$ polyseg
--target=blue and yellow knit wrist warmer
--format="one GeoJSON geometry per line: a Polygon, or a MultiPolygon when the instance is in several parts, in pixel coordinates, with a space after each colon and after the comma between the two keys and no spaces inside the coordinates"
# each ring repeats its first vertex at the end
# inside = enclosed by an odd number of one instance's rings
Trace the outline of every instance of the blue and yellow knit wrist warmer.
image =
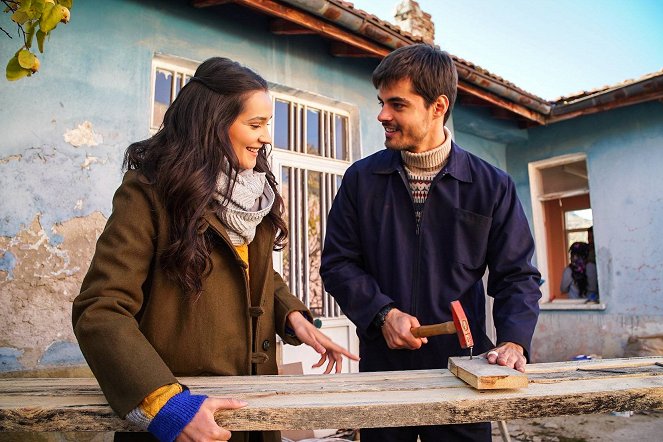
{"type": "Polygon", "coordinates": [[[188,389],[182,392],[172,397],[161,409],[154,418],[148,427],[148,431],[163,442],[170,442],[174,441],[184,428],[193,418],[200,408],[207,395],[192,395],[188,389]]]}

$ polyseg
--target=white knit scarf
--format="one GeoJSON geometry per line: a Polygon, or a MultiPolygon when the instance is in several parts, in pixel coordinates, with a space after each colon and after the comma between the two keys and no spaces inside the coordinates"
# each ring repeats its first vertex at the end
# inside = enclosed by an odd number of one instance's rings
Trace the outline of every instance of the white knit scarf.
{"type": "Polygon", "coordinates": [[[275,199],[275,194],[267,181],[265,173],[257,172],[252,169],[247,169],[238,173],[230,198],[227,201],[223,195],[227,190],[230,180],[228,173],[222,172],[217,181],[217,190],[214,198],[220,203],[217,212],[219,217],[227,229],[232,243],[236,246],[250,243],[254,238],[257,226],[270,211],[275,199]]]}

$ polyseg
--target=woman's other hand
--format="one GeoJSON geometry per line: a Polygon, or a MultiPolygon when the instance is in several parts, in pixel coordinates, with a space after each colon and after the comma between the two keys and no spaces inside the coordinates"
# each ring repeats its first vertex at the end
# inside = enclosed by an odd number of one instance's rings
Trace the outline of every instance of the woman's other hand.
{"type": "Polygon", "coordinates": [[[335,373],[340,373],[342,369],[343,356],[355,361],[359,360],[358,356],[351,353],[339,345],[335,343],[306,319],[302,313],[298,311],[293,311],[288,316],[288,321],[295,334],[299,340],[308,345],[321,355],[320,360],[311,367],[314,368],[321,367],[327,360],[327,366],[324,373],[328,374],[335,368],[335,373]]]}
{"type": "Polygon", "coordinates": [[[246,406],[246,402],[234,399],[229,399],[208,397],[202,404],[199,410],[191,421],[184,428],[175,440],[179,442],[226,441],[230,440],[231,432],[222,427],[217,424],[214,418],[214,414],[218,410],[237,409],[246,406]]]}

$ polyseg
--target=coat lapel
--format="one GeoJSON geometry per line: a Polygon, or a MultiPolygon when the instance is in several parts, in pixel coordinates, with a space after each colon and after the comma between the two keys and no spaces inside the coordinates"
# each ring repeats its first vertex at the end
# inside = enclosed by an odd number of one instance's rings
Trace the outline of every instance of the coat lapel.
{"type": "MultiPolygon", "coordinates": [[[[272,230],[268,220],[264,220],[256,227],[256,234],[253,241],[249,245],[249,282],[251,295],[251,305],[256,306],[262,305],[264,301],[264,293],[266,289],[267,278],[270,277],[271,265],[266,265],[266,262],[271,263],[271,246],[272,242],[270,237],[272,230]]],[[[203,217],[207,224],[203,229],[210,228],[224,240],[238,260],[241,259],[230,239],[225,227],[214,210],[208,210],[203,217]]]]}

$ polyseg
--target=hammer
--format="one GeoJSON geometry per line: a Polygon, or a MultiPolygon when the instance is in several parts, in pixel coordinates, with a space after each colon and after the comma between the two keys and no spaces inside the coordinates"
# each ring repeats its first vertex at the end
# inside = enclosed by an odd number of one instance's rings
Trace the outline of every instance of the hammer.
{"type": "Polygon", "coordinates": [[[450,305],[453,321],[450,321],[442,323],[411,328],[411,333],[417,338],[434,336],[442,334],[451,334],[456,333],[458,337],[462,349],[469,348],[470,352],[470,359],[472,359],[472,351],[474,343],[468,321],[463,309],[459,301],[452,301],[450,305]]]}

